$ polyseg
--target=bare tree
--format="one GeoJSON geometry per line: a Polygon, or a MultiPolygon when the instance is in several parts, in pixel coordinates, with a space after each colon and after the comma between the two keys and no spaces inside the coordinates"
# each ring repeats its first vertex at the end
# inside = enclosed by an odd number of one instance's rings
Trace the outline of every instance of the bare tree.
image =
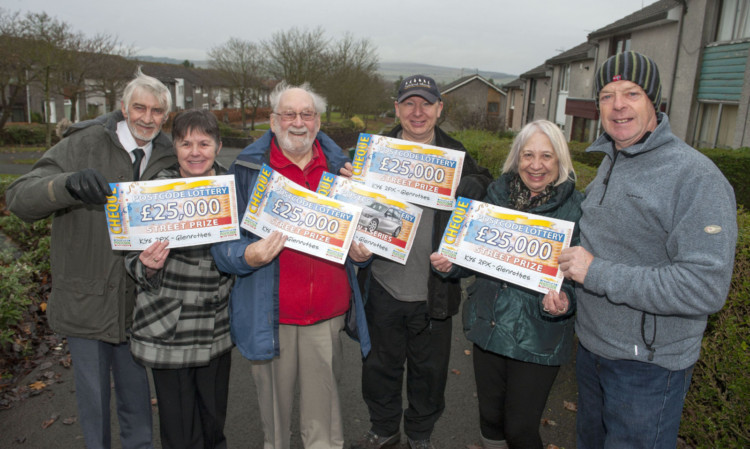
{"type": "Polygon", "coordinates": [[[328,41],[324,36],[324,32],[321,27],[311,30],[301,30],[295,27],[287,31],[281,31],[273,34],[269,40],[261,43],[265,51],[268,63],[267,67],[269,75],[279,80],[286,80],[289,84],[297,85],[307,82],[316,89],[320,90],[324,81],[327,71],[327,51],[328,41]]]}
{"type": "Polygon", "coordinates": [[[0,128],[1,130],[10,118],[15,104],[24,97],[28,84],[33,77],[34,60],[29,47],[33,44],[22,37],[21,22],[18,12],[10,13],[0,8],[0,107],[2,111],[0,118],[0,128]]]}
{"type": "Polygon", "coordinates": [[[230,38],[228,42],[223,45],[212,48],[208,53],[211,67],[221,72],[226,81],[239,98],[243,129],[246,123],[246,105],[250,105],[253,109],[251,116],[251,129],[255,130],[255,121],[258,108],[262,99],[264,86],[263,79],[263,69],[265,65],[264,56],[261,48],[254,43],[236,38],[230,38]]]}
{"type": "Polygon", "coordinates": [[[368,39],[355,40],[351,33],[346,33],[342,39],[334,44],[328,53],[329,69],[323,86],[323,90],[330,104],[337,107],[344,117],[349,117],[358,112],[365,112],[368,94],[371,89],[378,90],[378,86],[371,83],[376,72],[378,64],[376,50],[368,39]]]}
{"type": "Polygon", "coordinates": [[[33,79],[41,84],[44,96],[46,132],[46,145],[51,147],[51,139],[53,128],[51,124],[51,104],[52,80],[55,73],[61,69],[64,52],[68,47],[74,34],[71,30],[69,24],[60,21],[44,13],[35,13],[29,12],[19,21],[21,37],[30,42],[29,50],[33,61],[33,79]]]}
{"type": "Polygon", "coordinates": [[[392,109],[393,103],[391,96],[392,84],[376,73],[369,75],[369,80],[367,84],[367,88],[362,92],[361,104],[359,112],[365,114],[365,124],[367,127],[368,118],[367,114],[372,114],[374,118],[378,115],[392,109]]]}
{"type": "Polygon", "coordinates": [[[101,70],[102,67],[109,67],[107,62],[112,60],[111,56],[117,56],[126,57],[132,54],[132,50],[123,47],[117,38],[106,34],[98,34],[89,38],[80,33],[71,35],[67,47],[61,57],[61,63],[59,69],[52,80],[54,92],[63,95],[71,100],[71,119],[75,120],[77,113],[77,105],[80,96],[88,90],[97,91],[97,87],[87,87],[86,82],[101,76],[110,77],[112,72],[101,70]]]}
{"type": "Polygon", "coordinates": [[[125,57],[117,55],[101,55],[102,63],[97,65],[93,68],[91,77],[88,81],[88,87],[92,93],[97,93],[101,95],[105,98],[105,112],[110,112],[119,108],[117,101],[119,94],[132,79],[137,67],[137,63],[125,57]]]}

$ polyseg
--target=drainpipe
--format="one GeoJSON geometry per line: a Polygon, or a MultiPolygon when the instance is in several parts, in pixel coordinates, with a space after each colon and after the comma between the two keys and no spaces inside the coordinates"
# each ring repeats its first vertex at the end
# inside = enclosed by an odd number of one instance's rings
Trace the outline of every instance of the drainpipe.
{"type": "MultiPolygon", "coordinates": [[[[593,67],[593,74],[591,90],[593,99],[596,103],[596,74],[600,63],[598,59],[598,55],[600,46],[598,39],[595,49],[595,57],[593,67]]],[[[595,124],[595,129],[593,141],[594,141],[600,137],[601,123],[601,118],[600,115],[595,124]]]]}
{"type": "MultiPolygon", "coordinates": [[[[549,79],[550,86],[549,87],[549,95],[547,107],[548,112],[547,113],[547,120],[556,123],[556,118],[555,116],[556,112],[556,108],[553,112],[552,107],[553,89],[555,89],[553,82],[555,70],[553,65],[552,69],[552,73],[549,79]],[[552,116],[550,119],[550,114],[552,116]]],[[[546,65],[545,68],[546,70],[546,65]]]]}
{"type": "Polygon", "coordinates": [[[672,72],[670,94],[669,99],[669,103],[667,107],[667,115],[670,115],[674,99],[675,85],[678,63],[680,52],[679,53],[682,41],[682,33],[684,21],[684,16],[687,12],[687,5],[685,0],[678,0],[681,5],[681,13],[679,19],[677,41],[676,39],[675,58],[672,72]]]}

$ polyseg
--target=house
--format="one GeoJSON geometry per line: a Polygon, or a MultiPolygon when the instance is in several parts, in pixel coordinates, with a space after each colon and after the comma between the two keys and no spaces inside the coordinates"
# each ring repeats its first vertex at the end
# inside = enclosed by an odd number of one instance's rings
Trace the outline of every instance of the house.
{"type": "Polygon", "coordinates": [[[521,78],[517,78],[509,83],[502,85],[502,89],[506,92],[507,96],[506,109],[505,113],[506,119],[506,129],[513,131],[520,131],[523,125],[522,119],[522,115],[524,104],[524,90],[525,82],[521,78]]]}
{"type": "Polygon", "coordinates": [[[456,126],[463,127],[474,125],[481,123],[485,127],[492,129],[504,129],[506,125],[505,113],[506,107],[506,92],[478,74],[463,77],[448,84],[441,89],[441,95],[446,106],[446,114],[450,122],[456,126]]]}
{"type": "Polygon", "coordinates": [[[560,124],[568,139],[591,141],[601,133],[594,97],[594,76],[597,68],[610,56],[626,50],[638,51],[651,57],[659,67],[662,86],[663,109],[669,116],[672,130],[679,138],[696,147],[717,147],[736,148],[750,145],[750,68],[747,63],[750,46],[750,0],[660,0],[625,17],[590,33],[586,42],[548,60],[544,64],[521,75],[526,82],[525,90],[527,94],[523,122],[544,118],[560,124]],[[550,88],[544,92],[540,87],[550,88]]]}

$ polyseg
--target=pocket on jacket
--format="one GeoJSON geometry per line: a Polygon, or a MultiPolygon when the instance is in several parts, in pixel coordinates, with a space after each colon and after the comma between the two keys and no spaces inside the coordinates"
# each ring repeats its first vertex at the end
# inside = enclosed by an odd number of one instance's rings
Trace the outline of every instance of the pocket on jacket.
{"type": "Polygon", "coordinates": [[[102,279],[69,278],[60,277],[54,280],[54,288],[64,291],[72,292],[85,295],[98,296],[103,296],[105,292],[107,281],[102,279]]]}
{"type": "Polygon", "coordinates": [[[554,353],[562,342],[565,337],[567,327],[573,324],[573,320],[557,321],[548,321],[535,316],[531,316],[528,325],[519,327],[517,335],[517,343],[519,347],[531,353],[542,355],[549,355],[554,353]]]}
{"type": "Polygon", "coordinates": [[[174,298],[159,298],[155,300],[150,296],[139,296],[136,303],[132,328],[133,333],[139,337],[144,338],[152,338],[162,340],[170,340],[175,336],[182,308],[182,300],[174,298]]]}

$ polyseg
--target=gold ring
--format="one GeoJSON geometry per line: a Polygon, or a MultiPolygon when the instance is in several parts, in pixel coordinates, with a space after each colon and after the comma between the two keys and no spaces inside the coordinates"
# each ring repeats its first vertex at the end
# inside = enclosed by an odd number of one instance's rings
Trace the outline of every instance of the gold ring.
{"type": "Polygon", "coordinates": [[[158,258],[154,258],[153,261],[155,262],[159,262],[159,259],[158,258]]]}

